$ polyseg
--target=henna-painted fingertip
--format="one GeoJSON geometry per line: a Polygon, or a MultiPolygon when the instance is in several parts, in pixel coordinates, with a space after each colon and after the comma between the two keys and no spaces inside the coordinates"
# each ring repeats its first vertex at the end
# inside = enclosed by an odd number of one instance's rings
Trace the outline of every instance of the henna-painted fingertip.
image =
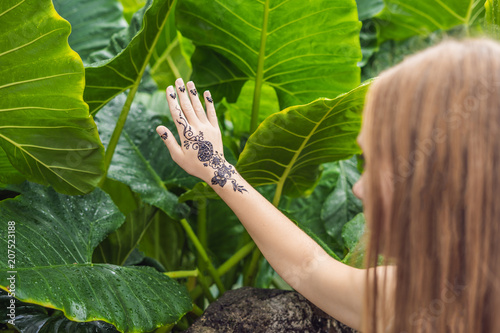
{"type": "Polygon", "coordinates": [[[164,126],[158,126],[156,129],[156,131],[160,137],[164,140],[167,140],[169,135],[169,133],[168,129],[164,126]]]}
{"type": "Polygon", "coordinates": [[[185,92],[186,89],[183,81],[182,78],[178,78],[175,82],[180,92],[185,92]]]}

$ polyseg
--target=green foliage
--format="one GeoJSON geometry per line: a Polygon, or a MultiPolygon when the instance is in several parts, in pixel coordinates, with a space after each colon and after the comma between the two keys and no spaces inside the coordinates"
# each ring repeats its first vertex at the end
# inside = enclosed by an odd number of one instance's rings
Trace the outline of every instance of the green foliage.
{"type": "Polygon", "coordinates": [[[477,23],[484,15],[484,0],[441,0],[437,1],[431,0],[411,0],[407,1],[393,0],[384,0],[386,6],[382,12],[376,16],[380,19],[380,40],[384,41],[389,39],[402,40],[415,35],[427,35],[437,30],[448,30],[458,25],[471,26],[477,23]]]}
{"type": "MultiPolygon", "coordinates": [[[[134,192],[138,194],[145,203],[155,206],[161,209],[171,217],[180,217],[186,214],[187,208],[184,204],[179,206],[177,197],[169,191],[163,180],[168,180],[169,184],[192,186],[197,183],[196,179],[190,176],[174,163],[168,154],[162,154],[165,148],[163,142],[157,139],[155,127],[160,124],[170,124],[168,118],[146,108],[141,104],[132,104],[129,119],[122,132],[115,151],[108,173],[108,177],[119,181],[129,186],[134,192]]],[[[126,99],[125,95],[120,95],[108,104],[95,120],[99,126],[103,144],[107,147],[122,106],[126,99]]]]}
{"type": "MultiPolygon", "coordinates": [[[[352,160],[339,162],[339,174],[335,190],[329,194],[325,201],[321,210],[321,217],[325,224],[327,232],[332,238],[340,241],[343,227],[345,223],[355,217],[358,213],[362,211],[362,202],[352,193],[352,188],[359,177],[356,162],[352,160]]],[[[346,244],[348,248],[352,247],[346,244]]]]}
{"type": "Polygon", "coordinates": [[[170,85],[179,77],[189,77],[191,73],[190,60],[190,56],[193,52],[190,40],[183,38],[181,34],[177,31],[175,24],[175,12],[172,12],[169,17],[159,37],[155,48],[150,60],[151,71],[151,75],[157,84],[160,90],[165,90],[170,85]]]}
{"type": "MultiPolygon", "coordinates": [[[[255,80],[255,85],[250,132],[254,131],[257,126],[261,88],[263,82],[275,88],[281,108],[308,102],[319,97],[334,96],[351,89],[359,84],[359,69],[356,65],[361,57],[359,45],[359,25],[355,1],[329,0],[306,2],[300,0],[253,2],[217,1],[207,2],[202,5],[196,0],[180,1],[178,8],[178,27],[183,34],[205,49],[209,49],[226,58],[237,67],[240,84],[245,80],[255,80]]],[[[216,85],[233,83],[234,78],[228,82],[220,81],[216,72],[209,78],[203,74],[199,76],[194,73],[200,89],[210,89],[216,85]]],[[[240,91],[227,89],[232,95],[213,94],[216,99],[224,97],[234,101],[240,91]]],[[[218,61],[223,62],[222,58],[218,56],[218,61]]]]}
{"type": "Polygon", "coordinates": [[[124,9],[124,15],[128,23],[129,22],[130,22],[134,13],[141,9],[146,4],[146,0],[119,0],[119,1],[122,5],[124,9]]]}
{"type": "MultiPolygon", "coordinates": [[[[51,333],[59,331],[63,331],[75,333],[92,333],[99,332],[114,333],[118,332],[114,326],[108,323],[101,321],[83,322],[85,323],[72,321],[65,317],[63,312],[58,310],[54,311],[35,304],[16,301],[16,313],[17,317],[14,326],[22,332],[43,333],[51,333]]],[[[11,298],[6,291],[0,290],[0,307],[7,308],[10,304],[11,298]]],[[[6,315],[0,322],[6,324],[9,318],[6,315]]]]}
{"type": "MultiPolygon", "coordinates": [[[[178,328],[188,326],[199,309],[182,318],[194,305],[202,309],[225,289],[244,284],[265,287],[290,288],[261,257],[240,223],[210,187],[184,172],[172,160],[154,130],[160,123],[174,129],[163,90],[179,76],[196,81],[199,92],[209,88],[215,101],[224,141],[224,155],[251,183],[335,259],[356,267],[363,267],[365,222],[361,202],[352,194],[352,186],[358,179],[359,149],[355,140],[360,128],[364,98],[371,79],[406,56],[450,36],[470,36],[483,29],[493,35],[498,31],[499,6],[497,0],[405,0],[320,0],[311,2],[296,0],[233,1],[161,0],[53,0],[59,16],[49,0],[3,0],[0,5],[0,168],[0,206],[0,256],[7,257],[8,221],[16,221],[16,294],[19,319],[13,328],[24,332],[36,326],[36,332],[52,332],[57,329],[73,332],[119,332],[168,331],[182,319],[178,328]],[[168,277],[179,277],[179,284],[168,277]],[[88,194],[74,197],[64,194],[88,194]]],[[[0,262],[0,273],[4,277],[10,269],[5,261],[0,262]]],[[[0,307],[12,299],[1,290],[0,307]]],[[[8,290],[5,278],[0,287],[8,290]]]]}
{"type": "Polygon", "coordinates": [[[24,176],[17,171],[12,165],[9,161],[8,157],[4,151],[4,150],[0,148],[0,183],[17,183],[21,182],[25,180],[24,176]]]}
{"type": "Polygon", "coordinates": [[[350,221],[346,223],[342,229],[342,238],[349,252],[342,261],[350,265],[358,268],[362,268],[364,264],[364,254],[366,250],[366,239],[364,238],[365,232],[365,219],[363,213],[359,213],[350,221]]]}
{"type": "Polygon", "coordinates": [[[79,56],[67,46],[67,38],[71,29],[70,25],[55,12],[50,0],[7,0],[0,3],[0,34],[2,42],[0,46],[0,150],[5,151],[0,154],[1,165],[8,170],[8,176],[1,176],[6,181],[20,179],[19,173],[29,180],[43,184],[49,184],[62,193],[73,194],[84,194],[92,190],[97,184],[103,173],[103,148],[99,140],[95,123],[89,116],[88,107],[83,101],[82,94],[84,86],[84,68],[79,56]],[[6,167],[6,156],[16,171],[6,167]]]}
{"type": "Polygon", "coordinates": [[[95,51],[101,50],[107,46],[111,37],[119,31],[127,27],[127,23],[123,17],[121,5],[114,0],[93,0],[89,1],[71,0],[53,0],[54,6],[58,13],[70,23],[73,28],[68,40],[69,46],[79,54],[85,65],[90,54],[95,51]]]}
{"type": "Polygon", "coordinates": [[[135,15],[128,29],[116,34],[112,38],[113,42],[105,49],[92,55],[92,60],[97,62],[87,66],[85,76],[87,83],[85,89],[84,97],[90,108],[90,112],[94,114],[114,97],[128,89],[132,92],[137,90],[155,47],[160,34],[170,15],[175,0],[149,0],[145,6],[135,15]]]}
{"type": "Polygon", "coordinates": [[[486,14],[485,17],[486,21],[489,26],[488,27],[490,34],[496,38],[500,38],[500,2],[497,0],[486,0],[485,5],[486,14]]]}
{"type": "MultiPolygon", "coordinates": [[[[15,262],[16,275],[15,290],[16,297],[20,300],[41,305],[62,311],[68,319],[75,321],[88,321],[101,320],[114,324],[120,331],[135,332],[147,331],[166,324],[175,322],[185,313],[191,309],[191,303],[185,290],[174,281],[150,267],[124,267],[102,264],[92,264],[91,259],[93,251],[106,235],[117,228],[123,223],[124,217],[104,192],[97,190],[83,197],[71,197],[57,193],[52,189],[32,184],[26,183],[22,186],[14,189],[22,194],[18,197],[0,202],[0,220],[5,221],[14,221],[10,229],[6,227],[0,230],[0,241],[3,245],[0,253],[7,259],[8,230],[14,230],[17,239],[16,248],[17,256],[15,262]]],[[[1,285],[5,290],[8,282],[4,273],[1,285]]],[[[4,260],[0,265],[3,270],[9,269],[8,263],[4,260]]]]}
{"type": "Polygon", "coordinates": [[[355,141],[360,128],[361,114],[365,96],[369,83],[365,83],[357,88],[334,99],[319,99],[309,104],[286,109],[267,118],[249,139],[240,157],[237,167],[243,177],[256,186],[268,184],[277,184],[277,196],[273,203],[278,204],[281,192],[297,196],[311,192],[319,176],[319,164],[347,158],[360,151],[355,141]]]}

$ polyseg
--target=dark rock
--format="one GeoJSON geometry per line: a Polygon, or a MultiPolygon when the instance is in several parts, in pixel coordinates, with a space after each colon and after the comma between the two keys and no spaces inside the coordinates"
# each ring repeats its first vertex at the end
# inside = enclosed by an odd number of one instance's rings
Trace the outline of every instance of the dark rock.
{"type": "Polygon", "coordinates": [[[251,333],[272,332],[298,332],[351,333],[357,331],[341,323],[329,316],[310,302],[297,292],[272,289],[260,289],[246,287],[236,290],[230,290],[209,306],[204,313],[185,333],[217,333],[222,332],[226,333],[247,332],[251,333]]]}

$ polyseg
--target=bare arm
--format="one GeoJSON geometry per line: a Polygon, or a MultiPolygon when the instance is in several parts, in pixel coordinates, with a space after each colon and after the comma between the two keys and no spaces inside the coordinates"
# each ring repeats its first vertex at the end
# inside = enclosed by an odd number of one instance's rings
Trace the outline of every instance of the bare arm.
{"type": "Polygon", "coordinates": [[[156,130],[164,141],[174,161],[189,173],[206,181],[234,212],[247,230],[263,254],[278,274],[295,289],[327,313],[342,322],[354,328],[360,328],[364,294],[366,272],[346,265],[333,259],[314,241],[246,182],[224,158],[222,152],[223,147],[214,107],[208,92],[203,93],[207,111],[205,113],[192,82],[188,82],[187,87],[178,79],[175,87],[167,87],[167,99],[182,142],[180,146],[167,128],[160,126],[156,130]]]}

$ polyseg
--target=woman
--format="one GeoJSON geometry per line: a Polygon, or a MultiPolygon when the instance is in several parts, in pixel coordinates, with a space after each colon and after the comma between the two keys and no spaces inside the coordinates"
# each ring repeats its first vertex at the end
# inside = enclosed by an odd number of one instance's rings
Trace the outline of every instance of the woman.
{"type": "Polygon", "coordinates": [[[213,103],[208,90],[204,94],[206,114],[199,100],[192,81],[185,86],[181,79],[167,89],[167,100],[182,141],[182,148],[164,125],[157,128],[175,162],[191,174],[207,182],[236,214],[273,268],[295,289],[330,315],[350,326],[368,332],[500,332],[500,316],[494,314],[500,309],[500,174],[500,44],[485,40],[447,41],[409,58],[397,66],[383,73],[371,86],[366,101],[361,132],[358,139],[366,160],[365,172],[352,190],[363,202],[369,231],[367,269],[355,269],[332,259],[310,238],[247,183],[223,158],[221,137],[213,103]]]}

